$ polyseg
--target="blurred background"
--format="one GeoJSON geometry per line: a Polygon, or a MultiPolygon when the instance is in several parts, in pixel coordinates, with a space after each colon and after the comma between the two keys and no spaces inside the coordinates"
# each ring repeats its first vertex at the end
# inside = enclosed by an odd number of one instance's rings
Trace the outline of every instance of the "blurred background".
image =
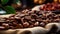
{"type": "Polygon", "coordinates": [[[54,3],[52,2],[56,3],[60,3],[60,0],[19,0],[19,3],[15,4],[12,4],[13,7],[17,9],[21,9],[22,7],[22,9],[31,8],[37,5],[39,5],[49,3],[54,3]]]}

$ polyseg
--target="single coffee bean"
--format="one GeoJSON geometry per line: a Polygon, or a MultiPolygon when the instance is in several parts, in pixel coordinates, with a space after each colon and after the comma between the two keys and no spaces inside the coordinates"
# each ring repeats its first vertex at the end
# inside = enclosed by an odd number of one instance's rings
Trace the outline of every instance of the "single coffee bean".
{"type": "Polygon", "coordinates": [[[18,25],[20,26],[18,27],[23,28],[23,25],[21,24],[18,25]]]}
{"type": "Polygon", "coordinates": [[[0,30],[4,30],[5,28],[6,27],[0,26],[0,30]]]}
{"type": "Polygon", "coordinates": [[[25,27],[28,27],[30,25],[28,24],[30,23],[27,22],[23,23],[24,28],[25,27]]]}
{"type": "Polygon", "coordinates": [[[28,27],[31,28],[35,26],[31,25],[28,27]]]}
{"type": "Polygon", "coordinates": [[[44,24],[46,23],[42,22],[41,21],[40,26],[44,27],[46,25],[44,24]]]}
{"type": "Polygon", "coordinates": [[[39,22],[37,22],[33,25],[38,26],[39,24],[39,22]]]}

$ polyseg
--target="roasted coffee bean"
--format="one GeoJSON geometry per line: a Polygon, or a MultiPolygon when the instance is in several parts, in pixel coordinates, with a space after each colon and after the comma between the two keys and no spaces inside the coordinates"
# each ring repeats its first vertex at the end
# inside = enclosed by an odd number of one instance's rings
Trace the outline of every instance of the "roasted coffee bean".
{"type": "Polygon", "coordinates": [[[31,17],[31,18],[36,19],[37,17],[37,15],[36,14],[32,14],[31,17]]]}
{"type": "Polygon", "coordinates": [[[28,20],[32,19],[31,18],[31,16],[25,16],[24,18],[28,20]]]}
{"type": "Polygon", "coordinates": [[[35,21],[35,19],[31,19],[31,21],[35,21]]]}
{"type": "Polygon", "coordinates": [[[15,19],[20,19],[20,17],[15,17],[15,19]]]}
{"type": "Polygon", "coordinates": [[[36,19],[36,21],[40,22],[44,22],[43,21],[42,19],[36,19]]]}
{"type": "Polygon", "coordinates": [[[44,27],[46,25],[44,24],[46,23],[42,22],[41,21],[40,26],[44,27]]]}
{"type": "Polygon", "coordinates": [[[0,26],[0,30],[4,30],[5,28],[6,27],[0,26]]]}
{"type": "Polygon", "coordinates": [[[58,3],[48,3],[44,5],[42,9],[42,7],[40,7],[40,10],[47,11],[52,11],[59,10],[60,8],[58,7],[60,7],[58,3]]]}
{"type": "Polygon", "coordinates": [[[22,24],[18,24],[20,28],[23,28],[23,25],[22,24]]]}
{"type": "Polygon", "coordinates": [[[9,26],[9,24],[3,23],[2,26],[7,26],[5,27],[9,26]]]}
{"type": "Polygon", "coordinates": [[[12,26],[13,24],[13,22],[9,22],[8,24],[12,26]]]}
{"type": "Polygon", "coordinates": [[[14,27],[13,26],[9,26],[9,29],[14,29],[14,27]]]}
{"type": "MultiPolygon", "coordinates": [[[[2,19],[2,22],[0,23],[1,29],[15,29],[26,28],[30,28],[39,26],[43,27],[47,24],[53,22],[60,22],[60,15],[58,14],[53,13],[50,11],[35,11],[31,10],[32,11],[26,10],[24,10],[20,12],[16,12],[18,13],[14,15],[9,17],[10,18],[2,18],[4,19],[0,18],[0,22],[2,19]],[[4,22],[3,23],[3,21],[4,21],[4,22]]],[[[49,5],[48,8],[49,10],[52,10],[50,9],[49,8],[50,8],[49,5]]],[[[45,6],[44,9],[47,10],[47,9],[45,9],[47,6],[45,6]]]]}
{"type": "Polygon", "coordinates": [[[7,29],[9,28],[9,24],[4,23],[1,25],[7,29]]]}
{"type": "Polygon", "coordinates": [[[40,25],[39,24],[39,22],[37,22],[33,25],[36,26],[40,25]]]}
{"type": "Polygon", "coordinates": [[[30,25],[29,28],[35,27],[34,26],[34,25],[30,25]]]}
{"type": "Polygon", "coordinates": [[[28,27],[30,25],[28,24],[30,23],[27,22],[23,23],[24,28],[25,27],[28,27]]]}

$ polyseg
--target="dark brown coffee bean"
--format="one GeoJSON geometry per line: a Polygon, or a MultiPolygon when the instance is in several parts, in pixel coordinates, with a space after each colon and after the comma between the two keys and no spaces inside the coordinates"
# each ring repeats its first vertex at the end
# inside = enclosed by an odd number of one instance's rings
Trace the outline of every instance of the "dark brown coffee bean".
{"type": "Polygon", "coordinates": [[[1,27],[0,25],[0,30],[2,30],[6,28],[2,26],[1,27]]]}
{"type": "Polygon", "coordinates": [[[30,20],[31,18],[31,16],[26,16],[23,18],[30,20]]]}
{"type": "Polygon", "coordinates": [[[14,19],[14,17],[9,17],[12,19],[14,19]]]}
{"type": "Polygon", "coordinates": [[[30,23],[27,22],[23,23],[24,28],[25,27],[28,27],[30,25],[28,24],[30,23]]]}
{"type": "Polygon", "coordinates": [[[3,23],[2,26],[4,26],[7,30],[9,28],[9,24],[3,23]]]}
{"type": "MultiPolygon", "coordinates": [[[[44,27],[47,24],[52,22],[59,22],[60,21],[60,18],[58,14],[53,13],[49,11],[32,11],[33,10],[29,11],[29,10],[23,10],[24,11],[18,12],[15,15],[9,17],[9,18],[3,18],[3,19],[1,18],[0,21],[5,21],[0,23],[1,25],[0,25],[2,29],[5,28],[5,29],[18,29],[19,28],[20,29],[20,28],[32,28],[32,27],[37,27],[38,26],[44,27]],[[5,22],[6,21],[6,22],[5,22]]],[[[46,10],[46,9],[45,9],[46,10]]]]}
{"type": "Polygon", "coordinates": [[[2,26],[9,26],[9,24],[3,23],[2,26]]]}
{"type": "Polygon", "coordinates": [[[31,25],[28,27],[31,28],[35,26],[31,25]]]}
{"type": "Polygon", "coordinates": [[[44,26],[43,27],[46,25],[44,24],[46,23],[42,22],[41,21],[40,26],[44,26]]]}
{"type": "Polygon", "coordinates": [[[16,19],[20,19],[20,17],[13,17],[16,19]]]}
{"type": "Polygon", "coordinates": [[[20,14],[22,15],[18,15],[21,17],[25,16],[25,14],[20,14]]]}
{"type": "Polygon", "coordinates": [[[37,15],[36,14],[32,14],[31,17],[31,18],[36,19],[37,17],[37,15]]]}
{"type": "Polygon", "coordinates": [[[35,19],[31,19],[31,21],[35,21],[35,19]]]}
{"type": "Polygon", "coordinates": [[[34,26],[38,26],[39,24],[39,22],[35,22],[34,26]]]}
{"type": "Polygon", "coordinates": [[[10,26],[9,25],[9,29],[14,29],[16,27],[10,26]]]}
{"type": "Polygon", "coordinates": [[[55,19],[54,22],[60,22],[60,19],[55,19]]]}
{"type": "Polygon", "coordinates": [[[18,25],[20,26],[18,27],[23,28],[23,25],[21,24],[18,25]]]}

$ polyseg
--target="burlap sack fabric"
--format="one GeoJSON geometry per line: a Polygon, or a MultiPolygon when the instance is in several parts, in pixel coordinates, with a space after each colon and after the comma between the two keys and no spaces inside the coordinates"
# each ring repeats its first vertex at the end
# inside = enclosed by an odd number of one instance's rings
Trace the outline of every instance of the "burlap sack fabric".
{"type": "MultiPolygon", "coordinates": [[[[57,33],[60,29],[60,23],[50,23],[48,24],[47,24],[45,28],[41,27],[36,27],[23,29],[12,29],[0,31],[0,34],[46,34],[51,31],[51,30],[53,27],[57,27],[59,29],[55,29],[57,33]]],[[[53,32],[53,31],[52,30],[52,32],[53,32]]]]}

